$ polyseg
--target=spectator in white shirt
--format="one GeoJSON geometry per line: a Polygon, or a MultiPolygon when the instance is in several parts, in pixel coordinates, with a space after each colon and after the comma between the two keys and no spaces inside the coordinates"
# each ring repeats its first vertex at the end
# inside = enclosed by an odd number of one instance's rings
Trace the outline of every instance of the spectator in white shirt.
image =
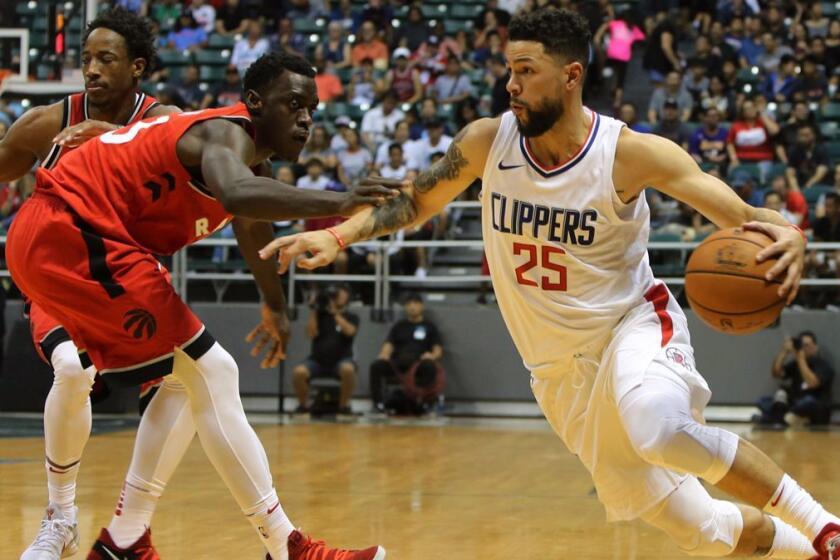
{"type": "Polygon", "coordinates": [[[204,0],[192,0],[190,9],[196,22],[201,26],[208,35],[213,32],[215,28],[216,12],[215,8],[204,0]]]}
{"type": "Polygon", "coordinates": [[[420,169],[428,169],[431,163],[431,156],[435,153],[445,153],[448,149],[453,139],[444,133],[444,123],[439,119],[433,119],[427,123],[427,135],[416,142],[418,163],[420,169]]]}
{"type": "Polygon", "coordinates": [[[330,150],[335,154],[337,154],[348,147],[348,143],[345,138],[345,131],[351,127],[352,122],[350,118],[346,116],[341,116],[336,118],[334,124],[335,128],[335,132],[330,141],[330,150]]]}
{"type": "Polygon", "coordinates": [[[371,150],[376,150],[378,145],[386,141],[390,135],[392,136],[398,122],[404,119],[404,113],[396,107],[397,103],[396,95],[392,91],[388,91],[383,96],[381,104],[367,112],[362,120],[361,128],[363,143],[371,150]]]}
{"type": "Polygon", "coordinates": [[[404,158],[403,148],[398,142],[388,143],[388,162],[379,169],[378,175],[384,178],[400,180],[408,178],[412,178],[417,174],[409,169],[404,158]]]}
{"type": "Polygon", "coordinates": [[[236,42],[230,62],[237,68],[241,76],[244,76],[245,72],[250,65],[269,50],[269,40],[263,36],[263,31],[261,23],[255,20],[249,20],[247,27],[247,32],[246,36],[236,42]]]}
{"type": "Polygon", "coordinates": [[[298,179],[296,186],[302,189],[325,191],[329,189],[333,182],[330,178],[324,175],[324,163],[318,158],[310,158],[306,165],[307,174],[298,179]]]}
{"type": "Polygon", "coordinates": [[[407,120],[402,120],[397,125],[395,129],[392,141],[382,143],[377,150],[375,160],[375,167],[380,168],[389,162],[390,147],[396,143],[401,147],[407,169],[415,170],[419,169],[419,164],[416,160],[416,155],[415,142],[410,140],[410,126],[407,120]]]}
{"type": "Polygon", "coordinates": [[[370,152],[361,145],[358,131],[349,127],[344,133],[344,137],[348,144],[346,149],[338,153],[338,177],[341,183],[347,187],[350,188],[356,185],[360,179],[368,175],[372,162],[372,158],[370,152]]]}

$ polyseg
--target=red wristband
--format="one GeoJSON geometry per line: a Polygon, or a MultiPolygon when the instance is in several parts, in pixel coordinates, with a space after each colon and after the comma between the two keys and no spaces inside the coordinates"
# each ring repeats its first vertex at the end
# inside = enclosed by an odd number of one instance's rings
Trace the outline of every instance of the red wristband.
{"type": "Polygon", "coordinates": [[[806,235],[802,229],[798,226],[793,224],[788,224],[788,226],[793,228],[798,231],[803,238],[806,242],[806,244],[808,240],[806,235]]]}
{"type": "Polygon", "coordinates": [[[333,235],[333,236],[336,240],[338,243],[340,248],[343,249],[346,247],[346,244],[339,233],[332,227],[328,228],[326,228],[326,231],[333,235]]]}

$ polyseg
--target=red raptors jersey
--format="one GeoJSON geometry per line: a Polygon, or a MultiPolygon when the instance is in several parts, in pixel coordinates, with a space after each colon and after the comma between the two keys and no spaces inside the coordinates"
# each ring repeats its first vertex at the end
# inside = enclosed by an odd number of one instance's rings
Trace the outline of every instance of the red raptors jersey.
{"type": "Polygon", "coordinates": [[[103,135],[86,143],[68,155],[52,170],[38,169],[36,190],[53,194],[69,205],[87,227],[100,236],[134,246],[155,254],[171,254],[185,246],[207,236],[227,223],[231,217],[205,187],[197,182],[181,164],[176,153],[176,143],[191,127],[203,121],[219,118],[241,123],[251,135],[253,130],[247,108],[241,103],[229,107],[155,117],[103,135]]]}
{"type": "MultiPolygon", "coordinates": [[[[79,124],[89,118],[87,98],[85,93],[78,93],[66,97],[63,102],[63,108],[62,129],[79,124]]],[[[156,99],[143,93],[136,93],[134,106],[131,114],[125,124],[129,125],[144,118],[152,108],[159,105],[156,99]]],[[[41,162],[41,166],[49,169],[55,166],[61,157],[75,148],[64,147],[54,144],[48,153],[47,157],[41,162]]]]}

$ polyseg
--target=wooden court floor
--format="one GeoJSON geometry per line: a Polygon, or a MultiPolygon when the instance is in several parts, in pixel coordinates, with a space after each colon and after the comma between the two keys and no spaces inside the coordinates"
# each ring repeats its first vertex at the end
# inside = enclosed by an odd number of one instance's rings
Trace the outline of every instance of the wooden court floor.
{"type": "MultiPolygon", "coordinates": [[[[671,559],[685,558],[657,532],[637,522],[605,525],[603,510],[594,497],[588,475],[542,421],[437,424],[433,425],[335,424],[307,423],[256,426],[266,448],[283,505],[293,522],[318,538],[340,545],[384,544],[390,560],[671,559]]],[[[260,544],[195,440],[162,499],[153,525],[154,542],[164,560],[262,559],[260,544]]],[[[37,530],[46,498],[40,438],[14,438],[0,441],[0,560],[17,559],[37,530]]],[[[789,470],[829,508],[840,512],[840,432],[752,432],[747,428],[745,434],[789,470]]],[[[108,522],[129,461],[134,434],[131,430],[92,437],[81,470],[78,497],[83,548],[86,553],[100,527],[108,522]]]]}

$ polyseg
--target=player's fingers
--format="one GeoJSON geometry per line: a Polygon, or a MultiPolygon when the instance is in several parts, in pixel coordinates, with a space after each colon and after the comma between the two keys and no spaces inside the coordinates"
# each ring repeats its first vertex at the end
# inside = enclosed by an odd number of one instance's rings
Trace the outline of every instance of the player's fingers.
{"type": "Polygon", "coordinates": [[[765,274],[765,278],[770,281],[776,278],[786,270],[791,264],[793,257],[790,253],[784,253],[777,261],[765,274]]]}
{"type": "Polygon", "coordinates": [[[258,325],[245,337],[245,341],[249,343],[253,341],[258,334],[262,331],[263,327],[262,324],[258,325]]]}
{"type": "Polygon", "coordinates": [[[263,368],[276,367],[285,358],[285,354],[282,349],[281,341],[277,341],[272,347],[270,351],[263,362],[263,368]]]}
{"type": "Polygon", "coordinates": [[[791,305],[796,298],[797,297],[801,280],[801,275],[799,274],[794,275],[792,285],[788,296],[787,305],[791,305]]]}
{"type": "Polygon", "coordinates": [[[254,345],[251,351],[251,355],[255,356],[259,355],[262,349],[271,339],[270,335],[263,333],[261,337],[254,345]]]}
{"type": "Polygon", "coordinates": [[[762,222],[757,222],[753,221],[742,224],[742,229],[749,231],[754,231],[763,233],[775,240],[777,238],[775,230],[771,228],[766,224],[762,222]]]}
{"type": "Polygon", "coordinates": [[[285,247],[292,245],[298,238],[300,234],[293,234],[295,235],[280,237],[275,239],[259,250],[259,256],[264,260],[271,258],[276,252],[285,247]]]}
{"type": "Polygon", "coordinates": [[[308,258],[299,258],[297,261],[297,266],[306,270],[310,270],[324,266],[330,263],[331,259],[327,257],[325,253],[322,252],[308,258]]]}
{"type": "Polygon", "coordinates": [[[787,248],[785,242],[781,241],[777,241],[765,247],[756,254],[756,262],[760,263],[778,254],[786,252],[787,248]]]}
{"type": "Polygon", "coordinates": [[[404,184],[402,180],[394,179],[390,179],[378,176],[370,176],[360,180],[357,190],[362,187],[379,186],[389,187],[392,189],[400,189],[404,184]]]}
{"type": "Polygon", "coordinates": [[[399,192],[398,188],[394,187],[393,188],[377,184],[374,185],[361,185],[355,188],[354,194],[360,196],[391,197],[396,196],[399,192]]]}

